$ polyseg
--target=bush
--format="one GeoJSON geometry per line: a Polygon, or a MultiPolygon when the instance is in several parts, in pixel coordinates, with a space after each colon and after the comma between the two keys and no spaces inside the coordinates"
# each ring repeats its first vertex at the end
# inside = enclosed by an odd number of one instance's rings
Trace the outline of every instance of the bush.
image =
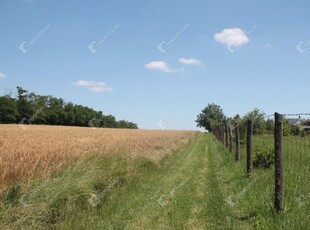
{"type": "Polygon", "coordinates": [[[270,166],[274,164],[274,149],[272,148],[267,148],[263,149],[260,149],[255,151],[253,159],[253,166],[256,168],[264,168],[266,169],[272,167],[270,166]]]}

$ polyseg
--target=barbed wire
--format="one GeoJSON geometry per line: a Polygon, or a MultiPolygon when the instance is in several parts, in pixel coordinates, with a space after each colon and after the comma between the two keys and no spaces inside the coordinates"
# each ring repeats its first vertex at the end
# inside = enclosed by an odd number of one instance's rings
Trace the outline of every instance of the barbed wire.
{"type": "MultiPolygon", "coordinates": [[[[292,114],[286,113],[281,113],[282,116],[287,117],[291,117],[296,116],[294,117],[298,116],[300,118],[302,116],[310,116],[310,113],[290,113],[292,114]]],[[[226,123],[222,123],[217,125],[224,125],[229,124],[231,129],[233,130],[239,126],[240,126],[240,125],[238,121],[232,122],[233,121],[229,121],[226,123]]],[[[272,114],[263,116],[264,119],[268,119],[272,117],[274,117],[275,113],[272,114]]]]}
{"type": "Polygon", "coordinates": [[[299,114],[296,113],[294,114],[280,114],[283,116],[310,116],[310,113],[297,113],[299,114]]]}
{"type": "MultiPolygon", "coordinates": [[[[289,116],[291,117],[296,116],[294,117],[299,116],[297,117],[304,116],[310,116],[310,113],[291,113],[293,114],[285,113],[281,113],[281,115],[286,117],[289,116]]],[[[264,118],[267,118],[274,117],[274,114],[272,114],[264,116],[264,118]]]]}
{"type": "Polygon", "coordinates": [[[265,115],[264,118],[267,118],[274,117],[274,114],[269,114],[271,115],[265,115]]]}

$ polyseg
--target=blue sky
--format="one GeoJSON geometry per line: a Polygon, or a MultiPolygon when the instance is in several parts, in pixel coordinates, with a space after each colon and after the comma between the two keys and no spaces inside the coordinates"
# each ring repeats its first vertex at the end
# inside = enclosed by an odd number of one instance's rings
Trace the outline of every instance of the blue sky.
{"type": "Polygon", "coordinates": [[[197,129],[194,121],[197,115],[207,104],[212,102],[221,105],[226,115],[244,114],[254,107],[260,107],[267,115],[277,111],[283,113],[310,112],[309,90],[310,74],[310,30],[309,1],[251,1],[247,0],[223,1],[187,0],[169,1],[115,0],[111,1],[9,0],[0,0],[0,93],[4,94],[6,90],[19,86],[42,95],[52,95],[114,115],[118,119],[126,119],[137,123],[141,129],[197,129]]]}

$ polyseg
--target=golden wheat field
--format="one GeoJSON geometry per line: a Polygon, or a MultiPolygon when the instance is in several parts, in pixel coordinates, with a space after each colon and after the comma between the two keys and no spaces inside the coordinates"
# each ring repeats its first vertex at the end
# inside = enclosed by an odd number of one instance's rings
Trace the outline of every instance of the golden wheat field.
{"type": "Polygon", "coordinates": [[[81,127],[45,126],[41,126],[32,125],[28,126],[10,125],[0,125],[0,186],[21,182],[27,183],[35,179],[45,177],[49,175],[53,172],[61,169],[79,157],[94,154],[111,154],[120,153],[130,158],[138,154],[152,159],[157,160],[177,149],[182,145],[187,143],[195,136],[195,132],[187,131],[168,131],[116,129],[93,128],[81,127]]]}

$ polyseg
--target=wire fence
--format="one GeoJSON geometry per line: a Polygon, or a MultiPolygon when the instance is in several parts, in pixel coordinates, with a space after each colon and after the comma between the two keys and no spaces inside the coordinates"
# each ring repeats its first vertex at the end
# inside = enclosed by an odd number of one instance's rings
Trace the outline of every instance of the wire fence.
{"type": "Polygon", "coordinates": [[[230,153],[233,154],[236,161],[246,161],[245,175],[250,177],[256,169],[261,168],[267,169],[274,168],[274,181],[269,181],[274,184],[274,210],[278,212],[284,209],[284,197],[286,201],[287,208],[298,207],[305,207],[310,205],[310,113],[282,114],[275,114],[264,116],[264,130],[262,131],[258,123],[255,119],[244,121],[232,121],[216,126],[212,131],[216,138],[225,145],[230,153]]]}

